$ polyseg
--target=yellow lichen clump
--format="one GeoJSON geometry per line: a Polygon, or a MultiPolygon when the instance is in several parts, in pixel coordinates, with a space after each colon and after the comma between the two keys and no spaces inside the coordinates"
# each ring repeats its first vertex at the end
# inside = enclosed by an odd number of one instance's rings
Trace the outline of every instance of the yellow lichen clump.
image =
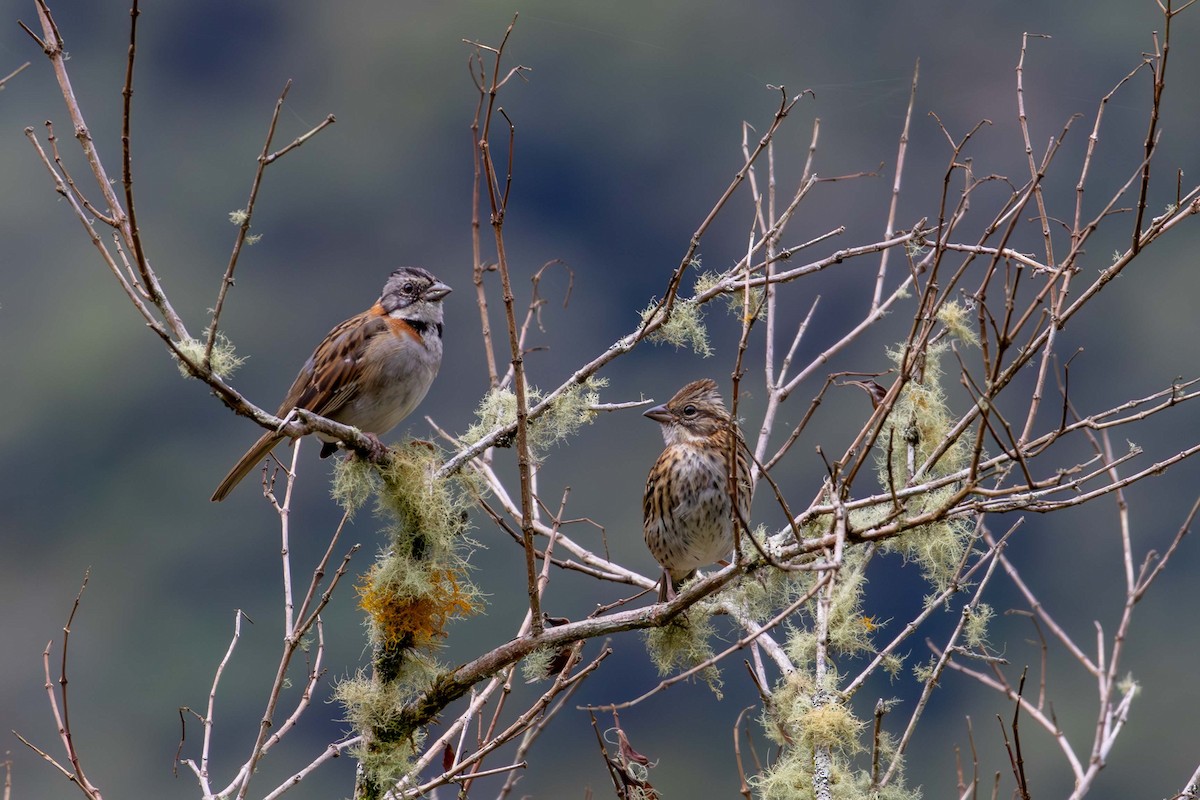
{"type": "Polygon", "coordinates": [[[369,614],[373,639],[377,645],[424,647],[443,637],[449,620],[480,611],[479,593],[469,579],[467,561],[462,551],[472,543],[465,535],[465,512],[470,499],[457,483],[463,479],[435,477],[440,454],[425,442],[411,442],[393,449],[387,466],[378,471],[373,465],[353,458],[338,466],[333,494],[350,510],[359,507],[372,492],[377,496],[377,514],[388,522],[385,529],[390,543],[358,585],[361,607],[369,614]]]}
{"type": "Polygon", "coordinates": [[[473,593],[464,590],[455,574],[447,570],[435,570],[427,574],[428,589],[420,595],[406,592],[402,583],[397,585],[379,577],[389,572],[378,564],[367,574],[363,583],[356,587],[360,597],[360,606],[370,617],[380,643],[386,646],[410,644],[417,647],[427,646],[440,637],[444,637],[446,625],[451,619],[472,614],[477,611],[473,593]]]}

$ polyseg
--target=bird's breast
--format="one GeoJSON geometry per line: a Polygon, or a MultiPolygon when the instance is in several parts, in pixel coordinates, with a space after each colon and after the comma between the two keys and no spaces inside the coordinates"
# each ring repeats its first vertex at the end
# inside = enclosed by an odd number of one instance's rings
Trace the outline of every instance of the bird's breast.
{"type": "Polygon", "coordinates": [[[442,356],[442,343],[439,337],[417,334],[409,325],[399,328],[388,324],[393,333],[376,335],[367,345],[360,362],[362,366],[361,383],[353,398],[336,414],[336,419],[365,431],[381,435],[387,433],[412,412],[425,396],[439,369],[442,356]]]}

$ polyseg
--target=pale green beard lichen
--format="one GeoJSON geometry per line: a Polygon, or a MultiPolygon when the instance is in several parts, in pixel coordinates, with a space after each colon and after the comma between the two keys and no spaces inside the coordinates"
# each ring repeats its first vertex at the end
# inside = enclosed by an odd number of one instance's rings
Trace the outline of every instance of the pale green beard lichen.
{"type": "MultiPolygon", "coordinates": [[[[725,292],[728,312],[740,318],[751,319],[763,319],[766,311],[766,294],[764,286],[751,287],[748,307],[746,300],[746,291],[743,272],[731,290],[725,292]]],[[[725,280],[726,276],[708,271],[697,275],[694,290],[696,296],[705,295],[725,280]]]]}
{"type": "MultiPolygon", "coordinates": [[[[606,378],[591,377],[581,385],[570,386],[555,399],[552,405],[537,417],[529,421],[527,436],[535,457],[539,458],[554,445],[563,441],[578,432],[583,425],[591,423],[597,414],[592,408],[599,403],[599,391],[608,385],[606,378]]],[[[493,389],[484,396],[476,412],[477,421],[460,438],[464,444],[473,444],[500,426],[516,424],[516,395],[509,389],[493,389]]],[[[531,408],[542,401],[544,394],[533,386],[527,389],[527,405],[531,408]]]]}
{"type": "MultiPolygon", "coordinates": [[[[711,619],[712,609],[708,603],[702,602],[690,607],[686,614],[661,627],[648,629],[645,633],[645,638],[647,650],[660,675],[667,676],[679,670],[689,669],[711,658],[714,654],[710,644],[714,629],[711,619]]],[[[711,691],[720,699],[723,682],[715,665],[711,665],[700,671],[699,676],[706,681],[711,691]]]]}
{"type": "MultiPolygon", "coordinates": [[[[646,337],[649,342],[672,345],[677,349],[688,347],[695,353],[707,358],[713,354],[704,320],[704,308],[693,299],[678,300],[674,305],[669,318],[646,337]]],[[[652,303],[641,312],[642,323],[646,324],[663,316],[663,310],[657,309],[657,303],[652,303]]]]}
{"type": "MultiPolygon", "coordinates": [[[[223,380],[227,380],[244,362],[244,357],[237,356],[233,344],[224,334],[218,333],[211,352],[210,365],[212,372],[223,380]]],[[[206,345],[204,341],[192,338],[176,342],[176,346],[182,355],[194,364],[202,364],[206,345]]],[[[178,369],[183,377],[188,378],[194,377],[190,368],[176,356],[178,369]]]]}
{"type": "Polygon", "coordinates": [[[441,479],[435,474],[441,459],[438,451],[427,443],[411,441],[392,448],[390,460],[383,469],[357,458],[342,460],[335,469],[334,496],[348,510],[355,510],[373,493],[377,498],[376,515],[385,520],[389,545],[361,581],[358,588],[363,609],[369,613],[372,643],[381,646],[428,646],[444,635],[446,624],[452,619],[478,612],[483,600],[469,578],[469,568],[465,553],[474,543],[465,536],[465,515],[472,502],[472,493],[463,488],[464,475],[441,479]]]}
{"type": "Polygon", "coordinates": [[[402,673],[394,681],[382,683],[369,677],[361,672],[338,683],[334,697],[344,706],[347,721],[358,731],[370,731],[371,735],[351,751],[373,783],[378,786],[392,786],[412,770],[416,755],[425,739],[424,730],[403,730],[401,726],[401,712],[407,702],[429,687],[436,673],[436,664],[413,653],[405,659],[402,673]]]}
{"type": "Polygon", "coordinates": [[[443,454],[426,442],[408,441],[391,449],[389,461],[381,467],[358,458],[343,459],[335,466],[334,497],[351,513],[375,495],[377,516],[384,521],[387,544],[357,587],[374,651],[372,676],[358,675],[339,684],[336,694],[363,741],[354,753],[366,775],[376,786],[388,787],[408,773],[424,738],[424,731],[405,722],[404,705],[430,686],[438,669],[429,652],[439,645],[451,620],[481,611],[483,598],[470,580],[467,556],[475,543],[467,537],[467,511],[479,491],[464,473],[447,478],[437,476],[443,454]]]}
{"type": "Polygon", "coordinates": [[[937,314],[937,318],[956,339],[972,346],[979,346],[979,340],[975,330],[971,325],[972,321],[966,308],[957,301],[948,301],[942,305],[937,314]]]}
{"type": "MultiPolygon", "coordinates": [[[[941,385],[944,379],[940,361],[949,349],[945,343],[930,346],[926,351],[920,380],[910,380],[900,392],[877,441],[876,469],[880,485],[886,489],[903,489],[912,481],[927,481],[967,469],[971,456],[969,438],[959,435],[930,466],[924,466],[949,434],[954,420],[941,385]],[[910,472],[919,470],[915,478],[910,472]]],[[[907,560],[917,563],[937,592],[943,592],[953,579],[973,539],[973,523],[967,518],[942,518],[890,538],[881,545],[885,551],[898,552],[907,560]]],[[[908,498],[903,502],[903,518],[913,518],[945,508],[953,499],[959,487],[951,483],[908,498]]],[[[903,355],[902,349],[889,353],[898,364],[903,355]]]]}

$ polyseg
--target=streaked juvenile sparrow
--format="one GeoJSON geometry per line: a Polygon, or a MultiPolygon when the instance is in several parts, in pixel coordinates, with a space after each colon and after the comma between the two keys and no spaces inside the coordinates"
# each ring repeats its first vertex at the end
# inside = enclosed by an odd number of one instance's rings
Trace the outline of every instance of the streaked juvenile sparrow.
{"type": "MultiPolygon", "coordinates": [[[[403,267],[391,273],[377,302],[369,309],[335,326],[305,363],[275,415],[284,417],[297,407],[359,429],[370,435],[384,435],[415,409],[430,388],[442,360],[443,299],[452,289],[427,271],[416,267],[403,267]]],[[[238,461],[213,494],[212,501],[219,502],[284,438],[283,434],[268,431],[238,461]]],[[[336,451],[339,444],[323,434],[318,434],[324,443],[320,456],[326,457],[336,451]]]]}
{"type": "MultiPolygon", "coordinates": [[[[664,602],[675,597],[674,586],[692,576],[697,568],[726,558],[733,549],[735,527],[732,520],[728,467],[733,431],[731,420],[713,379],[701,379],[685,385],[666,403],[647,410],[644,415],[661,424],[666,447],[648,475],[643,502],[645,542],[664,570],[658,600],[664,602]]],[[[738,431],[736,457],[738,515],[744,522],[749,518],[751,483],[745,443],[738,431]]]]}

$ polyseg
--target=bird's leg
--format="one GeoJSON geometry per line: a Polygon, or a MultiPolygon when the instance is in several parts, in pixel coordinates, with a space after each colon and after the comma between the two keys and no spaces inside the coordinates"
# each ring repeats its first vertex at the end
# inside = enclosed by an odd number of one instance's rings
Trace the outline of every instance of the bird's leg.
{"type": "Polygon", "coordinates": [[[670,573],[664,568],[659,586],[659,594],[658,601],[661,603],[669,602],[677,597],[670,573]]]}

